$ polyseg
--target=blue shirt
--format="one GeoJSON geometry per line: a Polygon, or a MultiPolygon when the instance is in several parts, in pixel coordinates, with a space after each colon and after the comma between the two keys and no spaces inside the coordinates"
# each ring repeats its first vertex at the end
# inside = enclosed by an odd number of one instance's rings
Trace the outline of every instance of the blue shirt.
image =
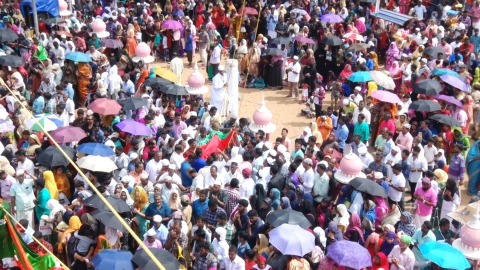
{"type": "Polygon", "coordinates": [[[206,166],[206,162],[205,160],[201,158],[197,158],[191,165],[197,172],[201,169],[206,166]]]}
{"type": "Polygon", "coordinates": [[[65,93],[67,93],[69,98],[69,99],[73,100],[74,98],[74,91],[71,83],[69,83],[68,82],[67,87],[64,88],[65,93]]]}
{"type": "Polygon", "coordinates": [[[185,187],[190,187],[192,184],[192,178],[188,176],[188,170],[192,167],[190,163],[188,161],[184,161],[181,165],[180,169],[181,175],[182,185],[185,187]]]}
{"type": "Polygon", "coordinates": [[[463,62],[463,57],[460,53],[456,54],[455,53],[451,55],[448,60],[450,61],[448,62],[456,62],[457,57],[458,57],[460,62],[463,62]]]}
{"type": "Polygon", "coordinates": [[[338,128],[335,132],[336,138],[339,144],[340,149],[344,149],[345,145],[345,143],[348,137],[349,131],[346,125],[345,124],[343,125],[338,127],[338,128]]]}
{"type": "Polygon", "coordinates": [[[420,126],[419,130],[422,134],[422,145],[426,145],[427,144],[429,139],[432,137],[432,133],[430,129],[428,128],[427,127],[424,131],[420,126]]]}
{"type": "Polygon", "coordinates": [[[198,199],[192,203],[192,216],[195,218],[197,218],[203,215],[206,210],[207,208],[208,210],[208,199],[206,199],[203,203],[198,199]]]}
{"type": "Polygon", "coordinates": [[[374,63],[372,59],[368,59],[366,62],[366,64],[365,64],[367,68],[371,71],[374,69],[374,63]]]}
{"type": "Polygon", "coordinates": [[[185,49],[183,49],[187,52],[192,52],[193,50],[193,40],[192,35],[189,35],[186,39],[185,45],[185,49]]]}
{"type": "Polygon", "coordinates": [[[43,96],[39,96],[41,97],[36,98],[33,103],[32,108],[34,114],[42,114],[44,109],[45,104],[45,100],[44,100],[43,96]]]}
{"type": "Polygon", "coordinates": [[[149,217],[152,217],[156,215],[160,215],[162,218],[169,217],[171,216],[172,212],[172,211],[164,199],[162,205],[162,206],[159,210],[157,207],[155,203],[151,203],[147,208],[145,212],[145,215],[149,217]]]}

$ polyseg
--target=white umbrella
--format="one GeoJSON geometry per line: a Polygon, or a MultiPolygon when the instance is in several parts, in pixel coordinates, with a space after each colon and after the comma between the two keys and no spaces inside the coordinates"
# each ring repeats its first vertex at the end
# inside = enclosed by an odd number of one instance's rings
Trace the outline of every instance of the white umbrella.
{"type": "Polygon", "coordinates": [[[297,8],[296,8],[292,10],[291,9],[291,13],[299,14],[303,16],[307,15],[308,14],[305,10],[297,8]]]}
{"type": "Polygon", "coordinates": [[[395,89],[395,84],[393,80],[389,75],[382,71],[370,71],[370,73],[371,77],[376,84],[386,89],[391,90],[395,89]]]}
{"type": "Polygon", "coordinates": [[[283,255],[290,255],[302,257],[315,249],[315,236],[311,233],[297,225],[286,224],[282,224],[282,225],[274,229],[269,232],[269,242],[280,251],[283,255]]]}
{"type": "Polygon", "coordinates": [[[117,169],[117,167],[113,161],[110,158],[106,157],[90,155],[85,157],[80,158],[77,162],[77,165],[81,168],[97,172],[104,172],[108,173],[113,171],[117,169]]]}
{"type": "Polygon", "coordinates": [[[344,35],[343,38],[350,39],[358,41],[363,42],[365,41],[363,36],[361,34],[353,33],[348,33],[344,35]]]}

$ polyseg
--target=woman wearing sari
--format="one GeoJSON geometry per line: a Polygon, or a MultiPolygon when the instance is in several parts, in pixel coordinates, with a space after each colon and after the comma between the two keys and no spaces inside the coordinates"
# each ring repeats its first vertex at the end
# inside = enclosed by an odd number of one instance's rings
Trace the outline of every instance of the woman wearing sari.
{"type": "Polygon", "coordinates": [[[35,182],[35,186],[36,186],[38,192],[37,195],[37,200],[35,204],[35,216],[37,220],[41,220],[42,215],[49,215],[51,210],[47,208],[47,203],[50,199],[50,195],[49,191],[45,186],[45,180],[41,179],[37,179],[35,182]]]}
{"type": "Polygon", "coordinates": [[[466,167],[469,181],[468,186],[468,193],[471,197],[477,195],[478,189],[478,184],[480,181],[480,140],[477,140],[470,149],[467,155],[466,160],[466,167]]]}
{"type": "MultiPolygon", "coordinates": [[[[59,254],[63,254],[63,256],[68,256],[65,251],[65,248],[67,244],[69,239],[73,234],[79,230],[82,224],[79,217],[72,214],[68,219],[69,220],[64,220],[64,222],[68,223],[68,228],[64,231],[59,233],[58,237],[57,248],[59,254]]],[[[68,213],[68,212],[64,214],[65,217],[68,213]]]]}
{"type": "Polygon", "coordinates": [[[78,102],[80,106],[81,107],[85,107],[87,99],[88,93],[88,86],[92,77],[92,68],[89,63],[85,63],[79,62],[77,67],[78,89],[78,93],[74,96],[78,97],[78,102]]]}
{"type": "Polygon", "coordinates": [[[64,171],[64,167],[58,167],[53,169],[53,173],[54,177],[58,190],[64,194],[70,201],[72,197],[70,183],[68,178],[64,171]]]}
{"type": "Polygon", "coordinates": [[[58,190],[57,185],[55,182],[54,176],[52,171],[46,171],[43,173],[43,177],[45,181],[45,186],[46,188],[49,192],[52,199],[58,200],[59,195],[59,191],[58,190]]]}
{"type": "Polygon", "coordinates": [[[148,196],[147,192],[141,187],[140,186],[136,186],[133,190],[130,196],[134,201],[133,207],[134,220],[138,225],[139,229],[139,237],[143,240],[144,235],[148,229],[148,221],[145,217],[145,211],[148,206],[149,203],[148,196]]]}
{"type": "Polygon", "coordinates": [[[133,24],[129,24],[128,27],[126,37],[126,46],[125,46],[128,53],[129,57],[131,57],[135,56],[135,51],[137,44],[137,42],[135,38],[135,30],[133,24]]]}
{"type": "Polygon", "coordinates": [[[344,81],[348,79],[353,73],[352,69],[350,64],[346,64],[345,66],[339,75],[339,79],[342,81],[344,81]]]}
{"type": "Polygon", "coordinates": [[[402,80],[402,70],[400,69],[398,61],[394,61],[392,64],[391,68],[389,69],[389,73],[390,77],[394,80],[395,85],[395,89],[400,89],[400,87],[402,80]]]}
{"type": "Polygon", "coordinates": [[[399,58],[400,54],[400,50],[399,50],[397,45],[396,42],[391,42],[391,43],[388,50],[386,52],[386,63],[385,68],[386,70],[390,70],[392,67],[395,60],[396,62],[399,58]]]}

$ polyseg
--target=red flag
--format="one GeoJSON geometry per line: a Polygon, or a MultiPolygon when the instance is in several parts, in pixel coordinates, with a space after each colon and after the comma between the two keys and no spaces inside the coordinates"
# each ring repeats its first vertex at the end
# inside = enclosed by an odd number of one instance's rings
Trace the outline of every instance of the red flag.
{"type": "Polygon", "coordinates": [[[16,248],[18,253],[17,254],[18,261],[20,262],[20,268],[26,270],[33,270],[33,268],[29,260],[18,235],[10,221],[8,217],[5,219],[7,226],[7,228],[13,242],[13,244],[16,248]]]}
{"type": "Polygon", "coordinates": [[[210,141],[206,144],[200,147],[203,151],[203,158],[206,159],[213,153],[214,153],[219,149],[222,151],[226,149],[232,141],[233,142],[236,138],[236,130],[232,130],[225,139],[222,140],[215,134],[210,141]]]}

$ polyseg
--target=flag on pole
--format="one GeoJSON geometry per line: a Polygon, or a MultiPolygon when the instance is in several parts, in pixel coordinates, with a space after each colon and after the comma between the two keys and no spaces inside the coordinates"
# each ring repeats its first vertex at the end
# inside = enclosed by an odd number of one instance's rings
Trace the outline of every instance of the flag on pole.
{"type": "Polygon", "coordinates": [[[47,270],[56,266],[55,258],[49,254],[42,256],[39,255],[30,250],[19,234],[12,222],[12,220],[8,217],[4,211],[4,209],[8,209],[8,204],[0,201],[2,208],[0,208],[0,260],[9,258],[16,263],[19,268],[23,270],[47,270]]]}
{"type": "Polygon", "coordinates": [[[218,131],[212,130],[208,135],[197,144],[197,146],[202,146],[206,144],[216,135],[217,135],[220,140],[222,140],[226,138],[230,133],[224,133],[220,131],[218,131]]]}
{"type": "Polygon", "coordinates": [[[236,139],[237,134],[236,130],[232,130],[224,136],[223,137],[223,133],[219,135],[218,133],[212,133],[208,136],[212,135],[210,140],[205,144],[199,147],[203,150],[203,158],[206,159],[213,153],[215,153],[218,149],[222,151],[226,149],[229,145],[231,143],[235,141],[236,139]]]}

